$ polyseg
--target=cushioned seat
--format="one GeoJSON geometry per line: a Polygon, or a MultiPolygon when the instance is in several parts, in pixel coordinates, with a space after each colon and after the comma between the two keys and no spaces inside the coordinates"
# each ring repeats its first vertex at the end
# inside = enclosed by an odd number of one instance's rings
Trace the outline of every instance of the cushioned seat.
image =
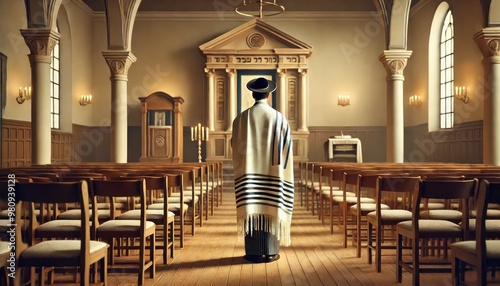
{"type": "Polygon", "coordinates": [[[40,238],[61,238],[65,237],[78,238],[80,237],[81,228],[81,224],[80,220],[75,219],[75,220],[62,220],[56,219],[58,220],[53,220],[45,223],[36,228],[35,233],[35,237],[40,238]]]}
{"type": "MultiPolygon", "coordinates": [[[[21,253],[19,264],[22,267],[26,266],[42,264],[47,260],[53,260],[52,266],[64,267],[70,264],[78,264],[81,257],[81,251],[80,253],[81,243],[79,240],[47,240],[38,243],[30,247],[21,253]]],[[[90,246],[89,251],[92,253],[100,251],[106,251],[108,247],[107,243],[96,241],[90,241],[90,246]]]]}
{"type": "MultiPolygon", "coordinates": [[[[78,220],[81,216],[81,210],[79,209],[74,209],[63,212],[57,217],[58,221],[59,219],[64,220],[78,220]]],[[[108,209],[100,209],[96,212],[98,212],[98,218],[100,221],[109,220],[111,216],[110,214],[110,210],[108,209]]],[[[92,216],[92,210],[89,211],[90,216],[92,216]]]]}
{"type": "Polygon", "coordinates": [[[419,214],[421,214],[421,218],[434,219],[440,220],[438,219],[444,220],[451,221],[455,223],[460,223],[462,219],[462,214],[461,212],[457,210],[445,209],[433,209],[429,210],[423,211],[419,214]]]}
{"type": "MultiPolygon", "coordinates": [[[[150,221],[155,220],[160,220],[164,218],[165,216],[164,211],[161,209],[150,209],[146,210],[146,219],[150,221]]],[[[118,216],[117,219],[132,220],[137,219],[140,217],[141,211],[139,210],[130,210],[118,216]]],[[[172,211],[167,211],[167,217],[174,217],[175,215],[172,211]]]]}

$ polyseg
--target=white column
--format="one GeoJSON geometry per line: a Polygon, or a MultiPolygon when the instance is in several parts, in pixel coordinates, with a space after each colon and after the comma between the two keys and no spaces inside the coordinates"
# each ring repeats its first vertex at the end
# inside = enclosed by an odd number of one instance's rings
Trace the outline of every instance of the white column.
{"type": "Polygon", "coordinates": [[[111,161],[117,163],[127,163],[127,130],[128,126],[127,105],[127,93],[128,69],[136,60],[135,56],[129,51],[108,51],[102,53],[107,62],[110,69],[111,74],[110,78],[111,82],[111,161]]]}
{"type": "Polygon", "coordinates": [[[31,144],[32,160],[32,164],[51,164],[52,155],[51,148],[51,118],[50,77],[51,52],[59,39],[59,34],[49,29],[26,29],[21,31],[26,43],[30,50],[29,60],[31,65],[32,89],[31,112],[31,124],[32,140],[31,144]]]}
{"type": "Polygon", "coordinates": [[[308,131],[307,122],[307,81],[308,83],[307,76],[307,70],[305,69],[299,69],[298,71],[300,79],[299,104],[299,126],[298,130],[301,131],[308,131]]]}
{"type": "Polygon", "coordinates": [[[207,86],[208,108],[207,115],[208,113],[208,127],[210,131],[214,131],[215,129],[215,81],[214,70],[212,69],[207,69],[206,67],[205,72],[208,79],[207,86]]]}
{"type": "Polygon", "coordinates": [[[386,50],[379,58],[386,68],[387,74],[386,80],[387,84],[387,137],[386,156],[387,162],[402,163],[404,162],[404,117],[403,84],[404,80],[403,71],[406,66],[408,58],[411,56],[412,52],[404,50],[386,50]]]}
{"type": "Polygon", "coordinates": [[[496,27],[492,28],[485,28],[474,36],[475,41],[479,46],[484,58],[482,62],[484,67],[484,101],[483,124],[483,163],[487,164],[500,165],[500,28],[496,27]]]}
{"type": "Polygon", "coordinates": [[[236,74],[236,70],[234,69],[226,69],[226,71],[228,75],[228,110],[229,112],[227,120],[228,120],[227,125],[227,131],[232,131],[232,121],[236,118],[237,114],[237,97],[236,74]]]}
{"type": "Polygon", "coordinates": [[[277,94],[278,98],[277,110],[281,112],[285,117],[286,118],[288,118],[287,110],[286,105],[287,94],[286,83],[286,72],[288,72],[284,69],[278,69],[277,72],[279,80],[278,85],[278,90],[277,94]]]}

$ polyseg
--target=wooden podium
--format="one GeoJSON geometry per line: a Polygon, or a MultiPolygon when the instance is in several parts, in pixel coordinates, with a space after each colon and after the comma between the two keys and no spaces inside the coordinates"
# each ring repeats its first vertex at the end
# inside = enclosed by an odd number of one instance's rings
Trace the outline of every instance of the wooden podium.
{"type": "Polygon", "coordinates": [[[154,161],[183,162],[183,123],[181,107],[184,100],[180,97],[173,97],[168,94],[161,92],[157,92],[145,97],[138,98],[141,102],[142,123],[141,134],[141,154],[140,161],[154,161]]]}

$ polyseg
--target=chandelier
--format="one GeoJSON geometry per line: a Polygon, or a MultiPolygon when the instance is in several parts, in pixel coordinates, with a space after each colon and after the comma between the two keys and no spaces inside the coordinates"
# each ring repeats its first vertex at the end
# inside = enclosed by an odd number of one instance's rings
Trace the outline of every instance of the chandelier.
{"type": "Polygon", "coordinates": [[[268,1],[262,0],[243,0],[243,3],[239,5],[235,8],[235,12],[241,15],[249,17],[256,17],[260,18],[272,16],[280,14],[284,12],[285,10],[284,6],[277,4],[277,0],[268,1]]]}

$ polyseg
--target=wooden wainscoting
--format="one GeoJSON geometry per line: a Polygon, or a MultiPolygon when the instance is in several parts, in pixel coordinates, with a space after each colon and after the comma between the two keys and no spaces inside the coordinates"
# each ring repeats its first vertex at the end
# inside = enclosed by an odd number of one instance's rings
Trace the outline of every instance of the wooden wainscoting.
{"type": "MultiPolygon", "coordinates": [[[[32,140],[31,135],[31,126],[30,122],[2,119],[2,167],[14,167],[27,166],[31,165],[32,156],[31,151],[31,144],[32,140]]],[[[51,135],[52,149],[52,163],[62,163],[71,161],[73,146],[72,134],[58,131],[52,131],[51,135]]]]}
{"type": "Polygon", "coordinates": [[[357,127],[353,126],[346,127],[332,126],[314,126],[309,128],[309,152],[308,157],[310,161],[327,161],[327,154],[325,151],[325,142],[327,142],[329,137],[343,134],[345,135],[349,135],[353,138],[359,138],[362,146],[362,154],[364,162],[386,162],[386,126],[361,126],[357,127]]]}
{"type": "Polygon", "coordinates": [[[405,128],[405,161],[412,162],[443,162],[466,163],[483,163],[483,121],[474,121],[460,124],[455,124],[454,130],[444,131],[428,132],[428,125],[426,124],[405,128]]]}
{"type": "Polygon", "coordinates": [[[31,129],[30,122],[17,121],[2,119],[2,167],[12,167],[27,166],[31,164],[31,129]]]}
{"type": "MultiPolygon", "coordinates": [[[[404,158],[405,162],[443,162],[466,163],[483,163],[483,121],[474,121],[458,124],[456,124],[453,130],[443,131],[429,132],[427,124],[405,127],[404,133],[404,158]]],[[[362,144],[363,158],[364,162],[386,162],[386,126],[362,126],[354,127],[322,126],[309,127],[310,134],[309,137],[309,161],[326,161],[327,157],[325,153],[324,144],[328,138],[337,135],[350,135],[354,138],[359,138],[362,144]]]]}

